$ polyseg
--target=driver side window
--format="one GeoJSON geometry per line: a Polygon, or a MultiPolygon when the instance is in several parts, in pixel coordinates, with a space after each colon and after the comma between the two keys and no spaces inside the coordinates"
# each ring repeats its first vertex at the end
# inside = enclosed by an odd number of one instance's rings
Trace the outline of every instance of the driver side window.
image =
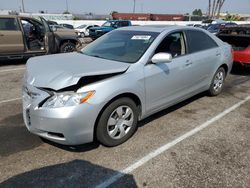
{"type": "Polygon", "coordinates": [[[184,36],[182,32],[177,32],[170,34],[166,36],[160,44],[155,51],[155,54],[163,52],[163,53],[167,53],[171,54],[173,58],[184,55],[186,54],[186,50],[184,36]]]}

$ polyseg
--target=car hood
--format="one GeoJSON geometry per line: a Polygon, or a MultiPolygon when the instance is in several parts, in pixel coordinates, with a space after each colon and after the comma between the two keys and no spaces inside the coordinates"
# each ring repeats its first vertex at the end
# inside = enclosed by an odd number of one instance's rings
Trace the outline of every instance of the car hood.
{"type": "Polygon", "coordinates": [[[44,56],[32,58],[28,61],[27,65],[26,80],[27,84],[42,88],[49,88],[55,90],[59,90],[77,84],[80,79],[86,76],[93,76],[110,74],[123,72],[127,70],[130,64],[93,57],[79,53],[71,53],[54,55],[44,56]]]}
{"type": "Polygon", "coordinates": [[[97,30],[101,30],[105,31],[106,30],[110,30],[114,28],[111,27],[93,27],[90,29],[96,31],[97,30]]]}

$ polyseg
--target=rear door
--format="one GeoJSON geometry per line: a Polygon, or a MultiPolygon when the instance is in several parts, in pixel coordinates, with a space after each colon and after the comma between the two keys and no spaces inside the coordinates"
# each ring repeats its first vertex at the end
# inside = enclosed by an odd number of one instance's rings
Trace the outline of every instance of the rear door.
{"type": "Polygon", "coordinates": [[[187,53],[191,56],[192,60],[190,66],[191,68],[192,66],[192,74],[195,79],[193,81],[192,85],[194,90],[207,86],[210,82],[211,77],[211,73],[213,75],[214,70],[218,63],[221,59],[221,53],[219,48],[216,42],[208,35],[202,31],[196,30],[186,30],[186,35],[188,43],[188,49],[187,53]]]}
{"type": "Polygon", "coordinates": [[[51,30],[47,22],[44,18],[40,17],[42,23],[43,23],[45,35],[44,36],[45,49],[47,53],[48,54],[57,52],[56,51],[55,42],[55,38],[54,34],[51,30]]]}
{"type": "Polygon", "coordinates": [[[15,18],[0,18],[0,53],[3,54],[14,54],[23,53],[24,51],[24,47],[23,34],[17,21],[15,18]]]}

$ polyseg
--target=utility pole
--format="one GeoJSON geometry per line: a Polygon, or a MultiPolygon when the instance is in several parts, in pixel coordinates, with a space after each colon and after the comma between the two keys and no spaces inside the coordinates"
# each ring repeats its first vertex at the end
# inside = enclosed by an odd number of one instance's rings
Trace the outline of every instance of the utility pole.
{"type": "Polygon", "coordinates": [[[135,13],[136,5],[136,0],[134,0],[133,11],[133,13],[135,13]]]}
{"type": "Polygon", "coordinates": [[[24,0],[22,0],[22,12],[25,13],[24,0]]]}
{"type": "Polygon", "coordinates": [[[69,0],[66,0],[66,11],[69,12],[68,1],[69,0]]]}
{"type": "Polygon", "coordinates": [[[209,0],[208,15],[209,19],[211,16],[211,0],[209,0]]]}
{"type": "Polygon", "coordinates": [[[144,5],[145,4],[141,3],[141,13],[145,12],[144,11],[144,5]]]}

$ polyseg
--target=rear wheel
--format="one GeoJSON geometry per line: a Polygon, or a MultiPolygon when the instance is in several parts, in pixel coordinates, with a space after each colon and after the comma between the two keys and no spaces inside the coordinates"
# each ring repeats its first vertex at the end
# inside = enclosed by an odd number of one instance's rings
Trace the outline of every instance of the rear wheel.
{"type": "Polygon", "coordinates": [[[138,114],[138,109],[134,101],[129,98],[121,98],[117,100],[116,100],[109,105],[103,112],[98,122],[96,132],[97,140],[106,146],[114,146],[119,145],[126,141],[133,135],[137,128],[138,114]]]}
{"type": "Polygon", "coordinates": [[[214,76],[211,84],[210,87],[209,91],[208,91],[211,96],[216,96],[220,94],[221,93],[224,86],[225,78],[226,75],[225,70],[223,67],[220,67],[216,72],[214,76]]]}
{"type": "Polygon", "coordinates": [[[60,53],[65,53],[72,52],[76,50],[76,45],[74,43],[70,42],[66,42],[62,44],[60,48],[60,53]]]}

